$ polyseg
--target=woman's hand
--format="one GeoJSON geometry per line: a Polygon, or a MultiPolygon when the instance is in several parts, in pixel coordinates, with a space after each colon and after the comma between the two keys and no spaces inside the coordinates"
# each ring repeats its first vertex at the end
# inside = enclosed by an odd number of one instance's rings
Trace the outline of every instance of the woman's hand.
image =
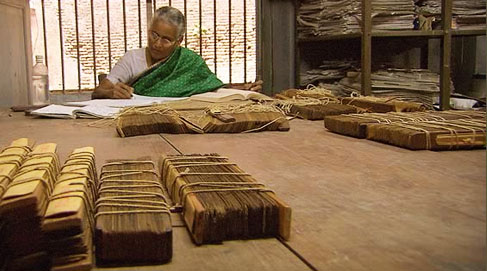
{"type": "Polygon", "coordinates": [[[107,79],[103,79],[99,86],[95,90],[92,95],[92,99],[130,99],[134,90],[133,88],[121,82],[114,84],[107,79]]]}
{"type": "Polygon", "coordinates": [[[116,84],[115,85],[112,92],[111,98],[116,99],[130,99],[134,90],[133,88],[123,83],[120,82],[116,84]]]}

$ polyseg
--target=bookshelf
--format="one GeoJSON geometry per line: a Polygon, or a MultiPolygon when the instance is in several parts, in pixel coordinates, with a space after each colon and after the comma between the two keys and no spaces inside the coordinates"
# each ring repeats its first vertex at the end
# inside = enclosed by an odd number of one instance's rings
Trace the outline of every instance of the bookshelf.
{"type": "MultiPolygon", "coordinates": [[[[445,110],[449,109],[449,105],[451,89],[450,80],[451,82],[451,57],[452,39],[453,37],[486,35],[486,29],[463,30],[451,29],[452,19],[452,0],[442,0],[441,30],[433,30],[429,31],[417,30],[402,30],[392,31],[372,30],[372,1],[366,0],[362,0],[362,18],[361,33],[354,33],[335,35],[311,37],[312,38],[302,38],[297,40],[296,45],[297,51],[299,51],[299,47],[306,43],[311,43],[351,39],[360,39],[361,45],[361,70],[362,68],[361,87],[362,95],[370,95],[372,91],[371,85],[372,61],[372,40],[384,38],[414,38],[437,39],[441,39],[440,54],[440,109],[445,110]]],[[[299,53],[295,55],[299,64],[299,53]]],[[[299,79],[299,70],[296,75],[299,79]]]]}

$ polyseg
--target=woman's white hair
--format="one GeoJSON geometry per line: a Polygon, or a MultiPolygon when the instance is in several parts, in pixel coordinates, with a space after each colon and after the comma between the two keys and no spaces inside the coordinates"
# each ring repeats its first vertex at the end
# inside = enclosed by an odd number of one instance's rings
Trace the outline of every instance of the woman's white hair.
{"type": "Polygon", "coordinates": [[[155,21],[160,20],[173,25],[177,27],[177,37],[179,38],[183,36],[185,34],[186,30],[186,21],[184,15],[177,9],[172,7],[166,6],[164,7],[158,8],[155,12],[153,17],[151,21],[151,26],[155,21]]]}

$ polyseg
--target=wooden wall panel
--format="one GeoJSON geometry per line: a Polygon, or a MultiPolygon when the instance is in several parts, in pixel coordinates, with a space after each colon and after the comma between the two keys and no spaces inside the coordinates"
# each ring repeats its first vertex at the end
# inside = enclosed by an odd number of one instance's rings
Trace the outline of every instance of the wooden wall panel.
{"type": "Polygon", "coordinates": [[[0,43],[0,106],[25,105],[29,103],[29,96],[31,85],[32,55],[31,50],[30,25],[30,16],[29,1],[0,0],[0,35],[3,39],[0,43]]]}

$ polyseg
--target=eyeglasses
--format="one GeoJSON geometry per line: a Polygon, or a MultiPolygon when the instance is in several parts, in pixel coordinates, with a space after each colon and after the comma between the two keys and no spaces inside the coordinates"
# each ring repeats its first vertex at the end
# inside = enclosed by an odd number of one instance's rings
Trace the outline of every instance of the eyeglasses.
{"type": "Polygon", "coordinates": [[[163,46],[167,46],[168,47],[173,45],[176,41],[177,40],[172,41],[169,39],[165,37],[161,37],[159,34],[154,31],[151,31],[150,35],[154,42],[155,43],[160,42],[163,46]]]}

